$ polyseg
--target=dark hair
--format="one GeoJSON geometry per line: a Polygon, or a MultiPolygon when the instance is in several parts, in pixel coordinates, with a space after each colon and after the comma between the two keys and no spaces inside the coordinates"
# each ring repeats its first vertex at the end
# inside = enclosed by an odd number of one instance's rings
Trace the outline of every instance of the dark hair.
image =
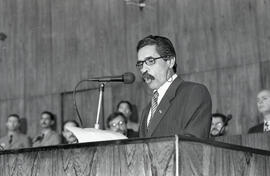
{"type": "Polygon", "coordinates": [[[67,120],[63,122],[63,128],[67,123],[71,123],[70,122],[75,124],[76,127],[79,127],[79,123],[77,121],[73,120],[67,120]]]}
{"type": "MultiPolygon", "coordinates": [[[[156,46],[156,50],[160,56],[171,56],[176,58],[176,53],[173,45],[169,39],[165,37],[161,36],[157,36],[149,35],[138,42],[136,49],[137,49],[137,52],[142,48],[145,46],[150,45],[154,45],[156,46]]],[[[177,64],[175,59],[175,65],[174,63],[173,70],[175,74],[177,70],[177,64]]]]}
{"type": "Polygon", "coordinates": [[[230,114],[227,116],[221,113],[214,113],[213,115],[212,113],[212,118],[216,118],[217,117],[221,118],[224,124],[224,126],[227,126],[229,121],[232,119],[232,115],[230,114]]]}
{"type": "Polygon", "coordinates": [[[125,100],[121,100],[117,105],[117,112],[119,108],[122,103],[126,103],[128,106],[131,112],[133,111],[133,110],[132,106],[130,102],[125,100]]]}
{"type": "Polygon", "coordinates": [[[55,116],[52,112],[48,111],[44,111],[41,113],[41,115],[45,114],[49,115],[51,120],[54,121],[55,121],[56,117],[55,116]]]}
{"type": "Polygon", "coordinates": [[[9,114],[7,118],[8,120],[10,117],[14,117],[17,118],[20,123],[20,119],[19,115],[14,113],[15,114],[9,114]]]}
{"type": "Polygon", "coordinates": [[[108,116],[106,123],[108,128],[110,127],[109,123],[114,119],[119,116],[122,116],[124,120],[124,121],[127,125],[127,119],[125,115],[123,113],[119,112],[114,112],[108,116]]]}

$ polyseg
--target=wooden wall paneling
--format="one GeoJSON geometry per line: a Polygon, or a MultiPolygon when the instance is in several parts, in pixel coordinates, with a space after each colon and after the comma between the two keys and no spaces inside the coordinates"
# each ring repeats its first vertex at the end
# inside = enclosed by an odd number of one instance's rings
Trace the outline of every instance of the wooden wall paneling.
{"type": "Polygon", "coordinates": [[[210,146],[192,142],[179,142],[180,167],[180,174],[189,175],[221,175],[225,176],[234,175],[266,175],[270,172],[267,166],[266,168],[266,163],[269,162],[269,157],[263,155],[255,154],[243,151],[239,151],[210,146]]]}
{"type": "MultiPolygon", "coordinates": [[[[24,100],[22,99],[13,99],[8,100],[4,100],[0,101],[0,135],[1,137],[6,135],[7,132],[6,125],[8,115],[16,113],[17,114],[22,118],[25,119],[24,112],[24,100]]],[[[22,129],[25,133],[25,129],[24,126],[22,126],[22,129]]],[[[24,125],[23,123],[22,125],[24,125]]]]}
{"type": "Polygon", "coordinates": [[[176,3],[177,10],[176,15],[177,16],[176,23],[177,21],[176,29],[176,51],[178,55],[178,60],[179,73],[184,74],[209,70],[216,67],[216,52],[215,48],[216,42],[214,36],[215,29],[213,3],[211,0],[205,1],[198,1],[194,2],[185,0],[177,0],[176,3]]]}
{"type": "MultiPolygon", "coordinates": [[[[158,3],[157,10],[157,17],[158,21],[157,23],[158,27],[157,27],[159,35],[165,36],[169,38],[171,40],[175,47],[176,47],[175,42],[176,44],[176,36],[178,32],[177,25],[177,19],[178,19],[176,14],[177,11],[176,0],[172,0],[168,1],[164,0],[160,0],[156,3],[158,3]]],[[[178,50],[178,48],[174,48],[177,50],[178,50]]]]}
{"type": "MultiPolygon", "coordinates": [[[[1,78],[0,85],[1,89],[0,94],[1,99],[7,98],[8,88],[8,87],[6,86],[7,82],[2,80],[7,80],[7,68],[6,61],[8,57],[9,53],[8,46],[10,44],[9,40],[9,35],[7,40],[3,41],[0,41],[0,72],[1,78]]],[[[7,18],[12,18],[6,14],[8,14],[8,10],[7,9],[8,3],[3,2],[5,1],[0,1],[0,32],[2,32],[7,35],[9,30],[7,23],[8,19],[7,21],[7,18]]]]}
{"type": "MultiPolygon", "coordinates": [[[[227,143],[231,144],[242,145],[242,135],[224,135],[226,136],[216,137],[212,139],[214,140],[227,143]]],[[[248,145],[244,145],[245,146],[249,147],[248,145]]]]}
{"type": "Polygon", "coordinates": [[[3,75],[1,73],[1,82],[3,82],[3,92],[2,96],[6,99],[10,99],[10,97],[15,98],[13,97],[22,98],[24,91],[24,58],[25,56],[23,43],[25,38],[23,30],[22,31],[23,22],[21,14],[22,8],[22,3],[15,1],[9,1],[2,7],[6,9],[3,12],[5,13],[3,22],[6,30],[5,31],[8,37],[5,43],[4,49],[6,56],[2,61],[3,66],[5,67],[3,75]]]}
{"type": "Polygon", "coordinates": [[[228,134],[243,134],[247,133],[249,127],[257,124],[257,119],[256,95],[259,89],[260,85],[259,68],[259,64],[252,64],[250,65],[244,65],[240,67],[235,67],[228,69],[224,69],[220,70],[220,74],[217,83],[220,95],[218,96],[221,100],[220,103],[220,107],[223,112],[227,114],[232,114],[233,118],[230,122],[228,128],[228,134]]]}
{"type": "MultiPolygon", "coordinates": [[[[79,5],[76,10],[79,15],[79,17],[74,19],[73,23],[73,29],[74,27],[76,31],[76,35],[78,38],[78,52],[75,60],[77,65],[78,72],[77,74],[81,76],[81,79],[83,79],[91,77],[96,76],[96,73],[102,71],[102,66],[100,66],[99,59],[97,56],[96,48],[96,44],[97,42],[94,36],[95,36],[95,24],[98,22],[96,21],[95,6],[94,1],[85,0],[80,3],[74,2],[72,2],[79,5]]],[[[72,35],[72,33],[71,33],[67,35],[72,35]]]]}
{"type": "Polygon", "coordinates": [[[126,47],[126,39],[125,20],[124,1],[114,0],[109,0],[108,3],[109,8],[108,11],[108,24],[107,31],[109,35],[108,36],[109,50],[107,51],[106,52],[108,56],[106,64],[109,68],[112,75],[119,75],[130,70],[129,66],[134,67],[134,65],[129,64],[130,60],[134,60],[132,58],[128,58],[126,52],[127,52],[126,47]]]}
{"type": "Polygon", "coordinates": [[[83,148],[79,149],[75,149],[69,150],[70,152],[63,150],[59,152],[57,157],[62,159],[57,164],[59,169],[56,170],[56,175],[65,175],[69,173],[74,173],[84,175],[104,175],[108,176],[123,175],[131,175],[129,176],[138,175],[174,175],[175,162],[174,143],[172,142],[155,142],[151,143],[143,144],[119,145],[110,145],[104,146],[83,148]],[[84,156],[80,155],[84,152],[84,156]]]}
{"type": "Polygon", "coordinates": [[[255,134],[243,135],[242,136],[242,145],[245,146],[266,150],[270,150],[270,136],[269,134],[265,134],[263,135],[260,133],[253,133],[255,134]]]}
{"type": "Polygon", "coordinates": [[[110,12],[109,0],[101,1],[97,0],[93,0],[94,5],[95,9],[93,9],[95,14],[95,22],[96,20],[95,27],[95,33],[93,37],[95,38],[96,43],[95,47],[96,57],[95,61],[96,71],[94,76],[100,76],[111,75],[111,69],[110,60],[109,62],[111,50],[115,49],[116,48],[111,48],[110,42],[111,34],[111,27],[110,25],[111,23],[109,19],[109,10],[110,12]]]}
{"type": "Polygon", "coordinates": [[[256,105],[256,95],[260,87],[260,69],[259,64],[252,64],[250,65],[245,65],[238,67],[227,68],[209,72],[196,73],[183,75],[184,79],[202,83],[206,85],[210,92],[212,99],[213,106],[212,111],[215,112],[217,111],[226,114],[232,114],[233,118],[229,123],[228,130],[228,135],[236,134],[247,133],[248,128],[258,123],[256,105]]]}
{"type": "Polygon", "coordinates": [[[260,62],[260,73],[261,83],[261,87],[259,88],[264,89],[270,89],[270,68],[269,70],[270,66],[270,61],[262,61],[264,62],[260,62]]]}
{"type": "Polygon", "coordinates": [[[52,95],[47,95],[31,97],[25,98],[24,105],[25,103],[25,111],[24,113],[27,120],[27,128],[28,126],[27,134],[32,137],[36,136],[40,131],[40,116],[43,111],[49,111],[55,114],[56,116],[56,131],[61,132],[62,119],[61,116],[61,102],[60,95],[58,94],[50,94],[52,95]]]}
{"type": "Polygon", "coordinates": [[[257,35],[257,26],[255,18],[256,12],[255,14],[254,8],[256,5],[256,1],[243,1],[239,0],[237,1],[231,0],[233,1],[213,1],[214,5],[213,7],[214,11],[215,33],[216,44],[215,48],[217,53],[216,58],[218,62],[216,67],[219,68],[230,66],[249,64],[258,62],[259,54],[257,44],[258,40],[257,35]]]}
{"type": "Polygon", "coordinates": [[[24,96],[44,95],[51,92],[52,82],[51,80],[52,76],[52,64],[51,27],[51,1],[42,0],[40,1],[31,0],[31,1],[22,2],[23,4],[23,9],[22,14],[23,18],[22,33],[25,38],[23,41],[25,46],[24,55],[21,59],[25,61],[24,68],[25,79],[24,84],[25,87],[24,96]]]}
{"type": "Polygon", "coordinates": [[[256,13],[255,15],[257,34],[257,46],[259,49],[259,60],[262,61],[269,61],[270,59],[270,49],[269,51],[270,45],[270,14],[269,10],[270,6],[270,1],[268,0],[259,0],[257,1],[253,1],[257,4],[255,5],[257,6],[253,7],[256,13]]]}
{"type": "Polygon", "coordinates": [[[81,77],[82,74],[86,75],[89,65],[87,60],[91,61],[90,58],[94,55],[92,51],[93,43],[93,35],[91,35],[93,30],[92,23],[92,14],[91,10],[95,7],[91,7],[90,1],[80,1],[80,3],[71,0],[69,1],[55,1],[52,7],[52,27],[53,39],[52,43],[53,47],[53,63],[52,61],[53,69],[53,92],[60,92],[71,91],[75,86],[82,78],[81,77]]]}

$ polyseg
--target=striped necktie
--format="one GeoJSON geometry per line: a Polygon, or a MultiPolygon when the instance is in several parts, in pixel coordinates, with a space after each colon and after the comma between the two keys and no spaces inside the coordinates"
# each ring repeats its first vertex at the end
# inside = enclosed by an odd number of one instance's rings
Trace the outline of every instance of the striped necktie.
{"type": "Polygon", "coordinates": [[[151,115],[149,121],[149,122],[148,125],[153,117],[158,105],[158,97],[159,95],[157,91],[156,90],[153,94],[153,96],[151,102],[151,115]]]}

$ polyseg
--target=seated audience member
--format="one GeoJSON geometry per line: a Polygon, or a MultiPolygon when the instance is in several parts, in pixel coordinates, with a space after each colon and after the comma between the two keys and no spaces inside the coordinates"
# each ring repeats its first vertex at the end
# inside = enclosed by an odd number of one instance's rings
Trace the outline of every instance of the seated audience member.
{"type": "Polygon", "coordinates": [[[224,136],[226,133],[226,128],[228,124],[228,121],[231,120],[232,116],[230,115],[227,116],[223,114],[219,113],[215,113],[213,114],[212,115],[212,121],[211,125],[210,136],[213,137],[224,136]]]}
{"type": "Polygon", "coordinates": [[[30,140],[31,139],[20,131],[20,119],[19,115],[15,114],[10,114],[7,119],[6,125],[8,130],[7,135],[1,138],[0,140],[0,144],[2,149],[7,149],[24,148],[31,147],[30,140]]]}
{"type": "Polygon", "coordinates": [[[252,127],[248,130],[248,133],[259,133],[266,132],[270,131],[270,90],[263,90],[259,92],[257,96],[257,104],[258,112],[262,115],[264,122],[261,123],[252,127]]]}
{"type": "Polygon", "coordinates": [[[71,131],[66,128],[69,127],[79,127],[79,124],[74,120],[68,120],[66,121],[65,121],[63,125],[63,129],[62,134],[64,138],[64,141],[63,142],[67,144],[71,144],[78,143],[78,139],[75,136],[71,131]]]}
{"type": "Polygon", "coordinates": [[[138,132],[139,127],[138,123],[136,123],[132,121],[131,122],[131,118],[133,114],[133,109],[131,103],[129,101],[125,101],[123,100],[119,102],[117,106],[117,111],[121,112],[126,116],[127,120],[127,129],[131,129],[136,132],[138,132]]]}
{"type": "Polygon", "coordinates": [[[52,113],[48,111],[45,111],[41,113],[40,123],[41,129],[41,133],[33,139],[33,147],[46,146],[61,144],[61,137],[57,132],[53,130],[53,126],[55,123],[55,115],[52,113]]]}
{"type": "Polygon", "coordinates": [[[123,134],[129,138],[136,137],[139,135],[131,129],[127,129],[127,119],[123,113],[119,112],[113,112],[107,119],[107,125],[109,129],[115,132],[119,132],[119,133],[123,134]]]}

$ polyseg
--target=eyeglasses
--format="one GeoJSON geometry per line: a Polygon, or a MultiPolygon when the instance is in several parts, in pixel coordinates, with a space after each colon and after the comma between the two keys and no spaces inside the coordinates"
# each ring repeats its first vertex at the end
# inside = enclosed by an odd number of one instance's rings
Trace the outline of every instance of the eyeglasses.
{"type": "Polygon", "coordinates": [[[136,65],[137,69],[142,69],[143,67],[143,65],[144,63],[149,66],[153,65],[157,62],[155,61],[159,59],[164,59],[165,61],[169,59],[169,57],[172,57],[169,55],[167,56],[161,56],[156,58],[150,57],[145,58],[145,60],[143,61],[137,61],[136,65]]]}
{"type": "Polygon", "coordinates": [[[110,127],[123,126],[125,125],[125,122],[123,121],[119,121],[118,123],[114,123],[110,124],[110,127]]]}

